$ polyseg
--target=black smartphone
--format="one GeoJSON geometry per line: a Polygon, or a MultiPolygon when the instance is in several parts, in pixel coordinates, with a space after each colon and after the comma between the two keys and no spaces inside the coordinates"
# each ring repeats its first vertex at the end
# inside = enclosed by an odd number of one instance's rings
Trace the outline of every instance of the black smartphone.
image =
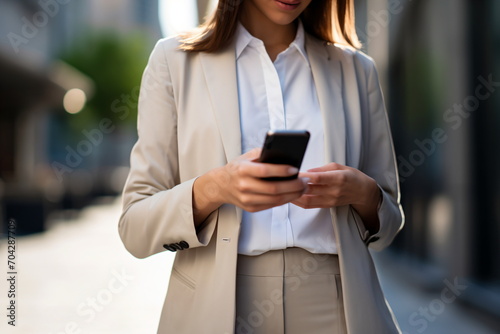
{"type": "MultiPolygon", "coordinates": [[[[299,169],[300,169],[307,147],[311,133],[305,130],[277,130],[275,131],[269,131],[266,136],[261,155],[258,161],[264,163],[281,164],[290,165],[299,169]]],[[[287,177],[275,177],[263,178],[264,180],[273,181],[291,180],[297,178],[298,174],[287,177]]]]}

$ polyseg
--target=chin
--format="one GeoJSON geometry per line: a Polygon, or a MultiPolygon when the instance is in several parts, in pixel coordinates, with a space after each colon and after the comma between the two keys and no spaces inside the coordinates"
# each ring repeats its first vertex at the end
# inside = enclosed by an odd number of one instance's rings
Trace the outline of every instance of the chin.
{"type": "Polygon", "coordinates": [[[298,17],[296,16],[292,16],[280,14],[277,14],[270,18],[275,24],[280,25],[284,25],[282,26],[288,25],[294,22],[298,17]]]}

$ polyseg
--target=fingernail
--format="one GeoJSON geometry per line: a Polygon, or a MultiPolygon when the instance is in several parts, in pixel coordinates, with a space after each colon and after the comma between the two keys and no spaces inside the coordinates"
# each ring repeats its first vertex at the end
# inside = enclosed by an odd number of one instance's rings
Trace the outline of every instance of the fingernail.
{"type": "Polygon", "coordinates": [[[302,179],[305,185],[307,185],[310,181],[311,179],[307,177],[303,178],[302,179]]]}
{"type": "Polygon", "coordinates": [[[299,172],[298,168],[292,167],[290,167],[288,171],[289,173],[289,174],[293,175],[298,173],[299,172]]]}

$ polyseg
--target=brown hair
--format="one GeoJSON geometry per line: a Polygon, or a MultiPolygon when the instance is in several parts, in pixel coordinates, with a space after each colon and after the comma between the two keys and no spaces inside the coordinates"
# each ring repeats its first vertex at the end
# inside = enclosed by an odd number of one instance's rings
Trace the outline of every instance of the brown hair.
{"type": "MultiPolygon", "coordinates": [[[[360,48],[361,44],[358,39],[355,28],[353,0],[313,0],[300,16],[304,27],[305,31],[319,39],[329,43],[337,43],[347,45],[356,48],[360,48]]],[[[217,7],[213,14],[196,30],[181,36],[181,44],[180,49],[187,51],[193,51],[216,52],[225,47],[232,39],[236,30],[238,20],[243,0],[219,0],[217,7]]]]}

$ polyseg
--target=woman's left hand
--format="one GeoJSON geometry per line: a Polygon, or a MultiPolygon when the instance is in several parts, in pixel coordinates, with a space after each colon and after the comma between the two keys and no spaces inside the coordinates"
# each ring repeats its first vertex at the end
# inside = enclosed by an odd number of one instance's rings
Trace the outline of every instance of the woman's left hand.
{"type": "Polygon", "coordinates": [[[330,163],[324,166],[311,169],[306,172],[301,172],[298,176],[310,179],[307,191],[299,198],[291,203],[306,209],[317,208],[328,208],[347,205],[351,205],[358,213],[370,232],[375,233],[378,231],[379,225],[377,210],[378,205],[381,199],[381,194],[376,181],[357,169],[335,163],[330,163]]]}

